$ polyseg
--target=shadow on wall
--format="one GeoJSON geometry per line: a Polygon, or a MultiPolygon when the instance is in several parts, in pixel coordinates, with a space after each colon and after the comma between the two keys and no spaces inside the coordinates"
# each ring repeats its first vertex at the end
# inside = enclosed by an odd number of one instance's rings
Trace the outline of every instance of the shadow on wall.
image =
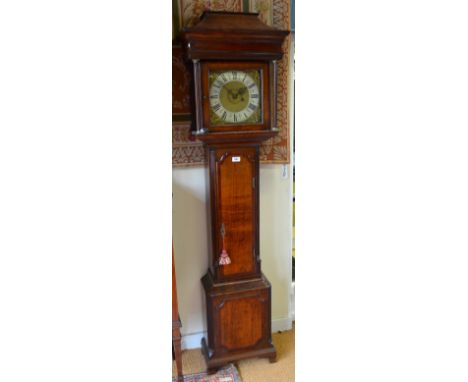
{"type": "Polygon", "coordinates": [[[207,326],[203,290],[200,280],[207,270],[208,265],[207,242],[208,244],[207,230],[206,201],[203,176],[197,177],[186,176],[182,175],[173,181],[172,216],[172,232],[174,244],[174,252],[180,317],[182,321],[182,334],[185,335],[205,331],[207,326]]]}

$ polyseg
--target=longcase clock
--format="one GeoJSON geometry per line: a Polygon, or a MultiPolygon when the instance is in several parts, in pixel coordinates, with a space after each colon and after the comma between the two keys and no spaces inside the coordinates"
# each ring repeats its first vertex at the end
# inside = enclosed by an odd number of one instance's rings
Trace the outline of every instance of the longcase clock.
{"type": "Polygon", "coordinates": [[[277,134],[276,115],[276,93],[277,61],[282,58],[282,44],[288,33],[263,24],[256,14],[248,13],[205,12],[197,25],[183,31],[183,43],[186,57],[193,62],[194,118],[194,134],[206,146],[208,162],[207,189],[209,197],[209,252],[210,266],[206,275],[202,279],[206,300],[208,336],[202,340],[202,348],[209,370],[213,370],[227,363],[250,357],[267,357],[273,362],[276,358],[276,351],[271,340],[271,285],[261,271],[261,264],[259,240],[259,149],[261,142],[277,134]]]}

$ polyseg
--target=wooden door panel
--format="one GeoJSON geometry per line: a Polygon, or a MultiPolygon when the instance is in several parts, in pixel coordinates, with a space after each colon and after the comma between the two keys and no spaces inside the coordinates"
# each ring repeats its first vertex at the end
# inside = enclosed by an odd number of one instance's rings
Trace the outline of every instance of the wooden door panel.
{"type": "Polygon", "coordinates": [[[224,247],[230,256],[231,264],[220,267],[220,274],[226,276],[255,273],[256,269],[255,257],[256,239],[256,197],[255,180],[256,174],[255,147],[246,149],[220,150],[217,154],[217,198],[218,202],[217,217],[217,253],[220,254],[223,248],[223,239],[221,233],[221,226],[224,226],[224,247]]]}
{"type": "Polygon", "coordinates": [[[225,299],[220,299],[217,305],[219,325],[219,343],[217,349],[221,351],[233,351],[248,348],[254,348],[263,343],[268,339],[265,324],[267,317],[267,299],[262,292],[254,295],[225,299]]]}

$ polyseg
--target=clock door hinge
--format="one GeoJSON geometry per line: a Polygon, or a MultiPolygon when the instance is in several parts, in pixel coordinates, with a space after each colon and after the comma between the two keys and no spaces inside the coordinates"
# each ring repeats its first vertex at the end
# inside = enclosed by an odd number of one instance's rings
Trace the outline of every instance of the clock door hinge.
{"type": "Polygon", "coordinates": [[[252,188],[256,189],[255,188],[256,179],[254,176],[252,179],[252,188]]]}

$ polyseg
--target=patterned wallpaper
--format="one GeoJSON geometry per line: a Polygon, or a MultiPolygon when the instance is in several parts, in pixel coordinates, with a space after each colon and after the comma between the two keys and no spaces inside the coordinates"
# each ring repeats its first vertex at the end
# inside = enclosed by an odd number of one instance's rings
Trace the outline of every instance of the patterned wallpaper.
{"type": "MultiPolygon", "coordinates": [[[[181,29],[192,25],[197,22],[204,10],[243,12],[258,12],[261,20],[267,24],[285,30],[290,30],[290,0],[173,0],[173,37],[177,37],[181,29]]],[[[190,111],[189,85],[186,80],[190,78],[190,70],[183,61],[180,48],[173,46],[173,111],[174,117],[172,138],[173,152],[173,167],[198,166],[204,165],[206,161],[205,154],[202,144],[194,139],[190,132],[190,124],[186,118],[179,118],[187,115],[190,111]]],[[[288,37],[283,45],[284,55],[278,66],[278,103],[277,107],[279,134],[264,142],[261,147],[260,154],[261,163],[289,163],[289,122],[288,99],[289,70],[290,52],[290,37],[288,37]]]]}

